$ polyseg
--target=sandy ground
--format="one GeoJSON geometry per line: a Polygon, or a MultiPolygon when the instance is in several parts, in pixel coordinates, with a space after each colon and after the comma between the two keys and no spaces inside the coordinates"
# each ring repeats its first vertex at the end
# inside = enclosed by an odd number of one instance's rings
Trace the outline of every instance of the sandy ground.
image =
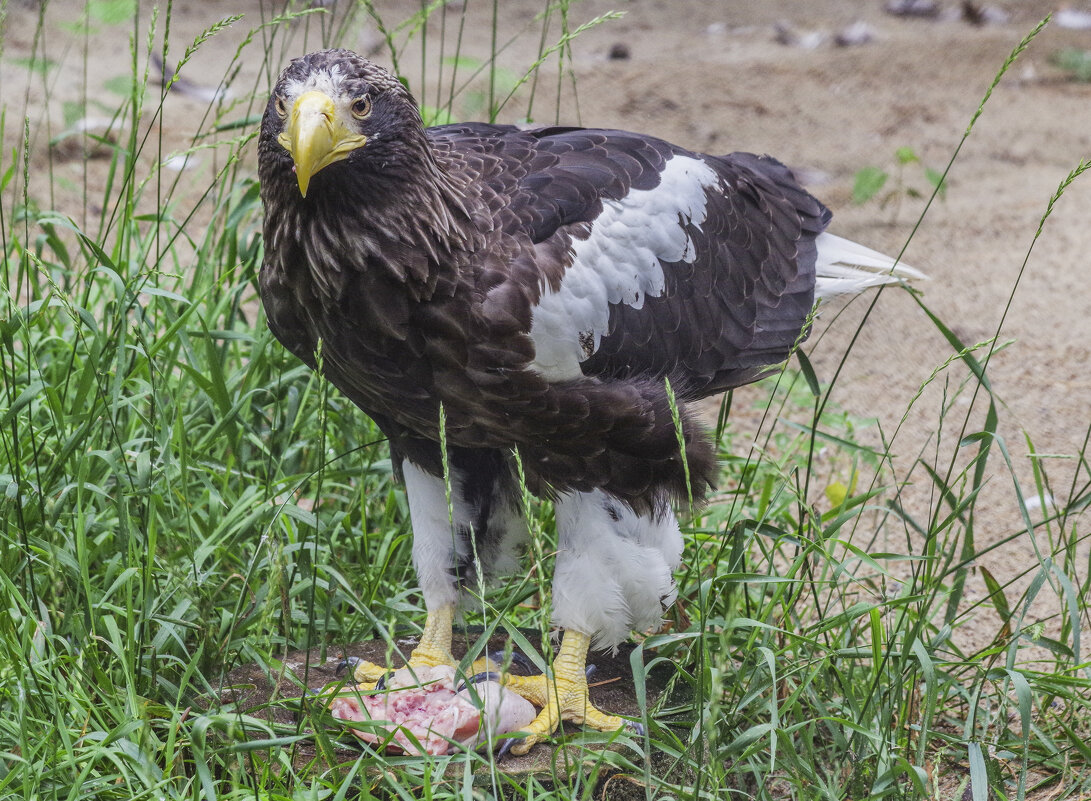
{"type": "MultiPolygon", "coordinates": [[[[852,205],[853,174],[868,164],[896,172],[895,150],[909,146],[929,167],[944,168],[998,70],[1017,43],[1051,10],[1051,3],[1028,0],[998,6],[1009,13],[1007,22],[976,27],[953,15],[935,21],[887,15],[878,0],[732,1],[589,0],[573,5],[573,25],[618,8],[625,16],[583,33],[571,47],[578,98],[564,81],[558,117],[562,122],[642,130],[705,152],[748,150],[773,154],[807,176],[812,190],[835,211],[834,232],[895,254],[906,242],[925,203],[906,195],[901,203],[852,205]],[[850,23],[863,20],[874,36],[863,46],[836,47],[831,37],[850,23]],[[780,43],[773,27],[780,21],[798,35],[825,34],[816,48],[780,43]]],[[[923,301],[968,344],[992,338],[1011,343],[988,366],[992,387],[1002,402],[1000,432],[1012,456],[1019,487],[1033,493],[1025,433],[1041,454],[1071,455],[1080,451],[1091,424],[1091,376],[1087,371],[1091,324],[1091,290],[1087,287],[1091,178],[1075,181],[1057,205],[1019,278],[1039,222],[1057,185],[1091,151],[1091,84],[1071,83],[1050,61],[1062,46],[1091,47],[1091,33],[1048,26],[997,87],[953,167],[945,199],[933,206],[905,252],[905,260],[930,274],[923,301]],[[1018,279],[1019,287],[1006,318],[1003,310],[1018,279]]],[[[911,298],[897,291],[884,293],[838,379],[833,400],[856,415],[877,418],[888,438],[897,429],[911,399],[952,351],[911,298]]],[[[15,1],[8,5],[0,64],[0,84],[8,115],[3,151],[10,154],[25,108],[32,121],[36,175],[47,165],[45,141],[63,129],[63,103],[79,101],[84,88],[81,40],[56,25],[77,15],[83,3],[55,2],[48,5],[46,35],[36,46],[58,65],[47,73],[49,96],[20,63],[36,45],[37,6],[15,1]]],[[[958,440],[958,425],[970,406],[970,393],[954,394],[967,371],[956,365],[924,391],[892,444],[894,477],[912,480],[904,504],[919,515],[936,502],[915,459],[919,454],[945,468],[958,440]],[[952,406],[937,456],[936,435],[945,398],[952,406]]],[[[216,85],[244,35],[273,11],[254,0],[231,3],[175,3],[170,44],[176,58],[199,31],[235,10],[246,16],[199,51],[183,74],[199,84],[216,85]]],[[[99,25],[89,39],[87,95],[116,105],[107,81],[127,72],[129,25],[99,25]]],[[[986,487],[977,519],[978,544],[1002,540],[1023,528],[1009,475],[995,468],[986,487]]],[[[500,59],[518,75],[538,49],[537,0],[510,0],[501,4],[497,41],[520,35],[500,59]]],[[[848,309],[810,352],[820,378],[829,381],[867,303],[857,302],[848,309]]],[[[206,102],[171,93],[161,129],[167,151],[184,146],[206,102]]],[[[1034,541],[1026,533],[980,558],[998,578],[1018,577],[1036,562],[1034,541]]],[[[490,3],[470,3],[461,54],[481,59],[491,47],[490,3]]],[[[85,168],[95,182],[105,163],[58,156],[51,165],[63,182],[78,185],[85,168]]],[[[312,16],[309,27],[297,21],[283,58],[319,47],[319,22],[312,16]]],[[[374,26],[364,23],[345,43],[388,63],[390,59],[374,26]]],[[[253,58],[244,62],[238,86],[267,87],[284,61],[266,65],[253,58]]],[[[461,6],[449,9],[445,32],[438,14],[426,27],[432,61],[442,35],[452,42],[461,6]]],[[[1078,463],[1058,456],[1045,463],[1058,495],[1070,485],[1078,463]]],[[[80,219],[85,207],[76,195],[45,197],[43,184],[31,183],[40,200],[80,219]]],[[[986,609],[962,634],[972,640],[989,641],[1000,622],[986,609]]],[[[553,122],[555,78],[540,85],[537,122],[553,122]]],[[[403,52],[402,67],[412,82],[423,72],[418,49],[413,43],[403,52]]],[[[471,116],[485,88],[476,81],[455,114],[471,116]]],[[[516,121],[526,115],[526,86],[500,117],[516,121]]],[[[379,3],[387,21],[398,21],[419,5],[379,3]]],[[[902,188],[928,189],[918,167],[909,165],[902,188]]],[[[193,185],[212,164],[208,156],[194,170],[193,185]]],[[[888,546],[905,550],[905,534],[897,533],[888,546]]],[[[979,426],[985,409],[980,400],[972,424],[979,426]]],[[[974,577],[972,592],[981,597],[984,586],[974,577]]],[[[1043,601],[1031,617],[1052,612],[1043,601]]],[[[743,392],[741,407],[756,398],[743,392]]],[[[1084,465],[1078,483],[1090,480],[1084,465]]]]}

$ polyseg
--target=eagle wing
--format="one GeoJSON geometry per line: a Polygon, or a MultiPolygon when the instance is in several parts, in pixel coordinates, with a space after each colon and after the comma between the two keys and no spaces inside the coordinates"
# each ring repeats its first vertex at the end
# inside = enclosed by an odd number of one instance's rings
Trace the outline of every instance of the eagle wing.
{"type": "Polygon", "coordinates": [[[828,210],[800,187],[787,167],[770,158],[741,153],[720,157],[699,155],[655,138],[621,131],[562,128],[523,131],[505,126],[463,125],[436,130],[439,138],[475,153],[475,168],[505,204],[496,217],[508,231],[530,239],[531,254],[513,260],[510,279],[530,290],[531,324],[528,333],[535,347],[531,367],[551,381],[568,381],[587,376],[605,379],[669,378],[688,396],[701,396],[756,380],[769,366],[785,359],[798,339],[814,302],[816,239],[831,218],[828,210]]]}

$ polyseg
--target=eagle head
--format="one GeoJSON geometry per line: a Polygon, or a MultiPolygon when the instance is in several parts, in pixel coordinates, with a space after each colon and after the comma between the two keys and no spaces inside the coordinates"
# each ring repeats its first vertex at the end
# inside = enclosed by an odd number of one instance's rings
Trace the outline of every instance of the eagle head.
{"type": "Polygon", "coordinates": [[[393,171],[407,164],[407,156],[424,146],[423,124],[415,101],[399,80],[384,69],[348,50],[323,50],[293,60],[280,76],[264,113],[261,131],[262,165],[286,175],[291,164],[299,191],[305,199],[315,176],[340,162],[357,163],[357,174],[372,175],[393,171]]]}

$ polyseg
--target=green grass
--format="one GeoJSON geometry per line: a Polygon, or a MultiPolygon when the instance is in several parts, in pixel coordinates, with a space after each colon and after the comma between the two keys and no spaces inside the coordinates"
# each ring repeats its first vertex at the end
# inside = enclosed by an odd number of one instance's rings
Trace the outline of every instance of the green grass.
{"type": "MultiPolygon", "coordinates": [[[[1084,512],[1091,498],[1088,439],[1069,459],[1071,483],[1054,486],[1044,457],[1032,459],[1039,506],[1012,489],[1009,540],[1034,533],[1038,559],[997,577],[973,564],[987,550],[974,515],[989,471],[1016,476],[1001,429],[1005,408],[989,387],[988,363],[1001,336],[969,348],[933,316],[952,349],[937,359],[932,380],[945,394],[934,428],[958,432],[951,450],[921,450],[906,474],[889,458],[900,435],[834,406],[807,360],[765,383],[766,413],[758,430],[719,426],[724,468],[721,494],[686,527],[687,549],[671,631],[641,641],[637,653],[670,672],[670,692],[649,715],[648,737],[621,737],[617,751],[589,756],[593,770],[509,777],[490,755],[464,754],[435,759],[364,756],[342,772],[292,761],[298,742],[316,736],[214,702],[230,669],[248,662],[276,666],[290,651],[324,644],[336,656],[342,644],[418,628],[424,617],[411,568],[406,504],[375,428],[343,398],[281,349],[267,331],[255,297],[262,245],[252,137],[270,82],[291,53],[345,39],[376,20],[395,53],[424,36],[420,15],[388,24],[370,7],[234,23],[253,29],[222,78],[226,90],[191,131],[198,182],[156,167],[168,154],[146,123],[160,116],[165,95],[146,70],[148,55],[172,20],[170,4],[153,19],[122,0],[107,0],[70,24],[64,47],[40,26],[19,93],[5,86],[0,159],[0,240],[5,296],[0,314],[0,510],[0,798],[178,799],[583,797],[841,799],[1077,797],[1091,791],[1091,673],[1080,634],[1089,626],[1084,512]],[[51,96],[55,62],[63,56],[84,64],[85,112],[112,116],[114,134],[75,141],[106,149],[107,158],[72,173],[46,145],[72,122],[21,104],[24,89],[51,96]],[[105,26],[131,26],[130,80],[113,96],[95,81],[95,36],[105,26]],[[988,645],[968,651],[959,628],[974,614],[996,627],[988,645]],[[932,488],[928,509],[902,503],[909,484],[932,488]],[[255,85],[243,85],[237,65],[260,63],[255,85]],[[980,573],[988,593],[974,601],[965,588],[980,573]],[[1030,611],[1035,601],[1054,611],[1043,621],[1030,611]]],[[[440,119],[476,112],[549,119],[567,82],[579,8],[562,3],[527,28],[534,47],[525,75],[468,58],[456,45],[463,12],[437,7],[447,36],[427,42],[420,64],[399,63],[412,85],[436,69],[441,89],[425,102],[440,119]]],[[[533,504],[530,578],[489,597],[479,621],[546,630],[546,611],[519,604],[546,589],[553,536],[549,506],[533,504]]],[[[321,749],[338,733],[310,709],[321,749]]],[[[218,25],[182,61],[220,45],[218,25]]],[[[1044,208],[1044,220],[1081,164],[1044,208]]],[[[576,747],[603,739],[590,733],[575,738],[576,747]]],[[[512,46],[496,34],[494,52],[512,46]]]]}

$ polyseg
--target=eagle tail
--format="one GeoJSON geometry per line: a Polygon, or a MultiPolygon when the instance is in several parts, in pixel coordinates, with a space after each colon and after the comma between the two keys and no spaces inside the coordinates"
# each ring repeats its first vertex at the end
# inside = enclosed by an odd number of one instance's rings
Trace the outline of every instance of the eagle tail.
{"type": "Polygon", "coordinates": [[[842,294],[855,294],[871,287],[900,282],[906,280],[928,278],[925,274],[884,254],[825,231],[814,240],[818,250],[816,265],[815,299],[827,298],[842,294]]]}

